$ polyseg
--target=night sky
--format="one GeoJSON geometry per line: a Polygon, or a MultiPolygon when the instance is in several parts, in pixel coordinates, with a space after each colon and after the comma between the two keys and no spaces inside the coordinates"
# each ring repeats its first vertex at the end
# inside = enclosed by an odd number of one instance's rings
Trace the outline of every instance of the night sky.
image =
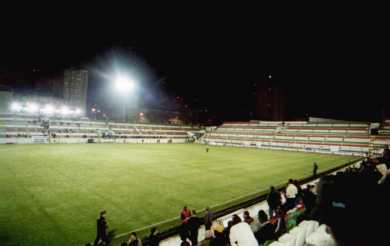
{"type": "MultiPolygon", "coordinates": [[[[207,108],[207,114],[221,120],[249,120],[249,113],[253,107],[251,99],[254,84],[262,81],[271,74],[273,79],[287,88],[287,115],[290,119],[303,117],[306,115],[356,120],[379,120],[384,106],[389,105],[389,73],[387,29],[380,25],[383,21],[363,18],[348,18],[344,21],[336,20],[327,15],[324,19],[303,18],[299,20],[271,18],[264,20],[250,14],[246,16],[226,15],[220,18],[211,14],[206,17],[200,14],[187,15],[183,13],[179,16],[165,19],[163,15],[150,20],[145,16],[139,19],[122,18],[109,21],[105,18],[61,22],[50,26],[45,22],[37,24],[33,23],[23,23],[17,27],[12,26],[3,30],[0,42],[0,83],[7,83],[17,90],[28,88],[33,78],[51,76],[64,68],[75,66],[90,68],[89,104],[105,102],[101,99],[102,81],[92,72],[115,54],[140,62],[147,71],[144,83],[151,88],[149,97],[153,99],[153,93],[159,90],[170,97],[181,96],[191,109],[197,110],[207,108]],[[32,73],[33,68],[39,69],[39,75],[32,73]]],[[[150,107],[156,107],[157,102],[150,102],[150,107]]]]}

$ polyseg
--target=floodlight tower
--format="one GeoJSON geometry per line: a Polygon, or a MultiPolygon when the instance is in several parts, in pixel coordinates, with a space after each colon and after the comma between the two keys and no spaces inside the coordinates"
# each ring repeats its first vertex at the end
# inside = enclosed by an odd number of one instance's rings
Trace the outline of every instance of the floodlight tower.
{"type": "Polygon", "coordinates": [[[126,120],[126,107],[127,102],[126,100],[129,95],[129,94],[133,92],[135,88],[135,81],[131,78],[127,76],[121,75],[117,75],[114,82],[115,84],[115,88],[122,98],[122,119],[124,123],[126,120]]]}

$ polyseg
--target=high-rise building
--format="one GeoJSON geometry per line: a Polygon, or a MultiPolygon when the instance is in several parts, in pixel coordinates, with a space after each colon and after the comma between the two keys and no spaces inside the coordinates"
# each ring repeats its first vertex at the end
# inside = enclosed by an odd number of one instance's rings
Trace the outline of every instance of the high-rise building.
{"type": "Polygon", "coordinates": [[[255,115],[257,119],[262,120],[266,120],[281,121],[285,120],[285,103],[286,91],[284,87],[276,81],[269,75],[264,81],[256,84],[255,87],[255,115]]]}
{"type": "Polygon", "coordinates": [[[64,77],[62,90],[63,92],[63,99],[69,103],[72,107],[78,107],[86,113],[87,100],[88,78],[88,71],[81,69],[69,69],[64,71],[64,77]]]}

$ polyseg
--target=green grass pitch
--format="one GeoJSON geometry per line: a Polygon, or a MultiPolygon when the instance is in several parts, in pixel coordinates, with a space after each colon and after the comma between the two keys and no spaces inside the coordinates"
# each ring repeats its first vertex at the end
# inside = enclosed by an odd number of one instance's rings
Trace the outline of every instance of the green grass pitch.
{"type": "Polygon", "coordinates": [[[202,209],[206,206],[213,206],[244,195],[266,189],[270,186],[286,182],[288,178],[302,178],[311,174],[313,161],[317,162],[321,171],[341,165],[353,159],[353,157],[337,156],[306,153],[274,151],[227,147],[210,147],[210,152],[206,153],[205,146],[194,144],[149,145],[145,144],[96,144],[74,145],[0,145],[0,246],[17,245],[83,245],[94,240],[96,219],[101,208],[106,210],[110,229],[115,229],[118,234],[143,227],[158,222],[177,217],[183,205],[187,204],[192,209],[202,209]]]}

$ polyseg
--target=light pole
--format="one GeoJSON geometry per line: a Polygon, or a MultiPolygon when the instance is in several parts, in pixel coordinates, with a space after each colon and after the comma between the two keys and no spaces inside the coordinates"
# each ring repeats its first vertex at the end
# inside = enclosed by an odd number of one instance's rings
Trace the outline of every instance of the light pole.
{"type": "Polygon", "coordinates": [[[129,96],[129,93],[133,91],[135,87],[135,81],[129,77],[121,75],[120,75],[115,78],[115,87],[119,94],[121,95],[122,99],[122,119],[124,123],[126,120],[126,112],[127,100],[127,96],[129,96]]]}

